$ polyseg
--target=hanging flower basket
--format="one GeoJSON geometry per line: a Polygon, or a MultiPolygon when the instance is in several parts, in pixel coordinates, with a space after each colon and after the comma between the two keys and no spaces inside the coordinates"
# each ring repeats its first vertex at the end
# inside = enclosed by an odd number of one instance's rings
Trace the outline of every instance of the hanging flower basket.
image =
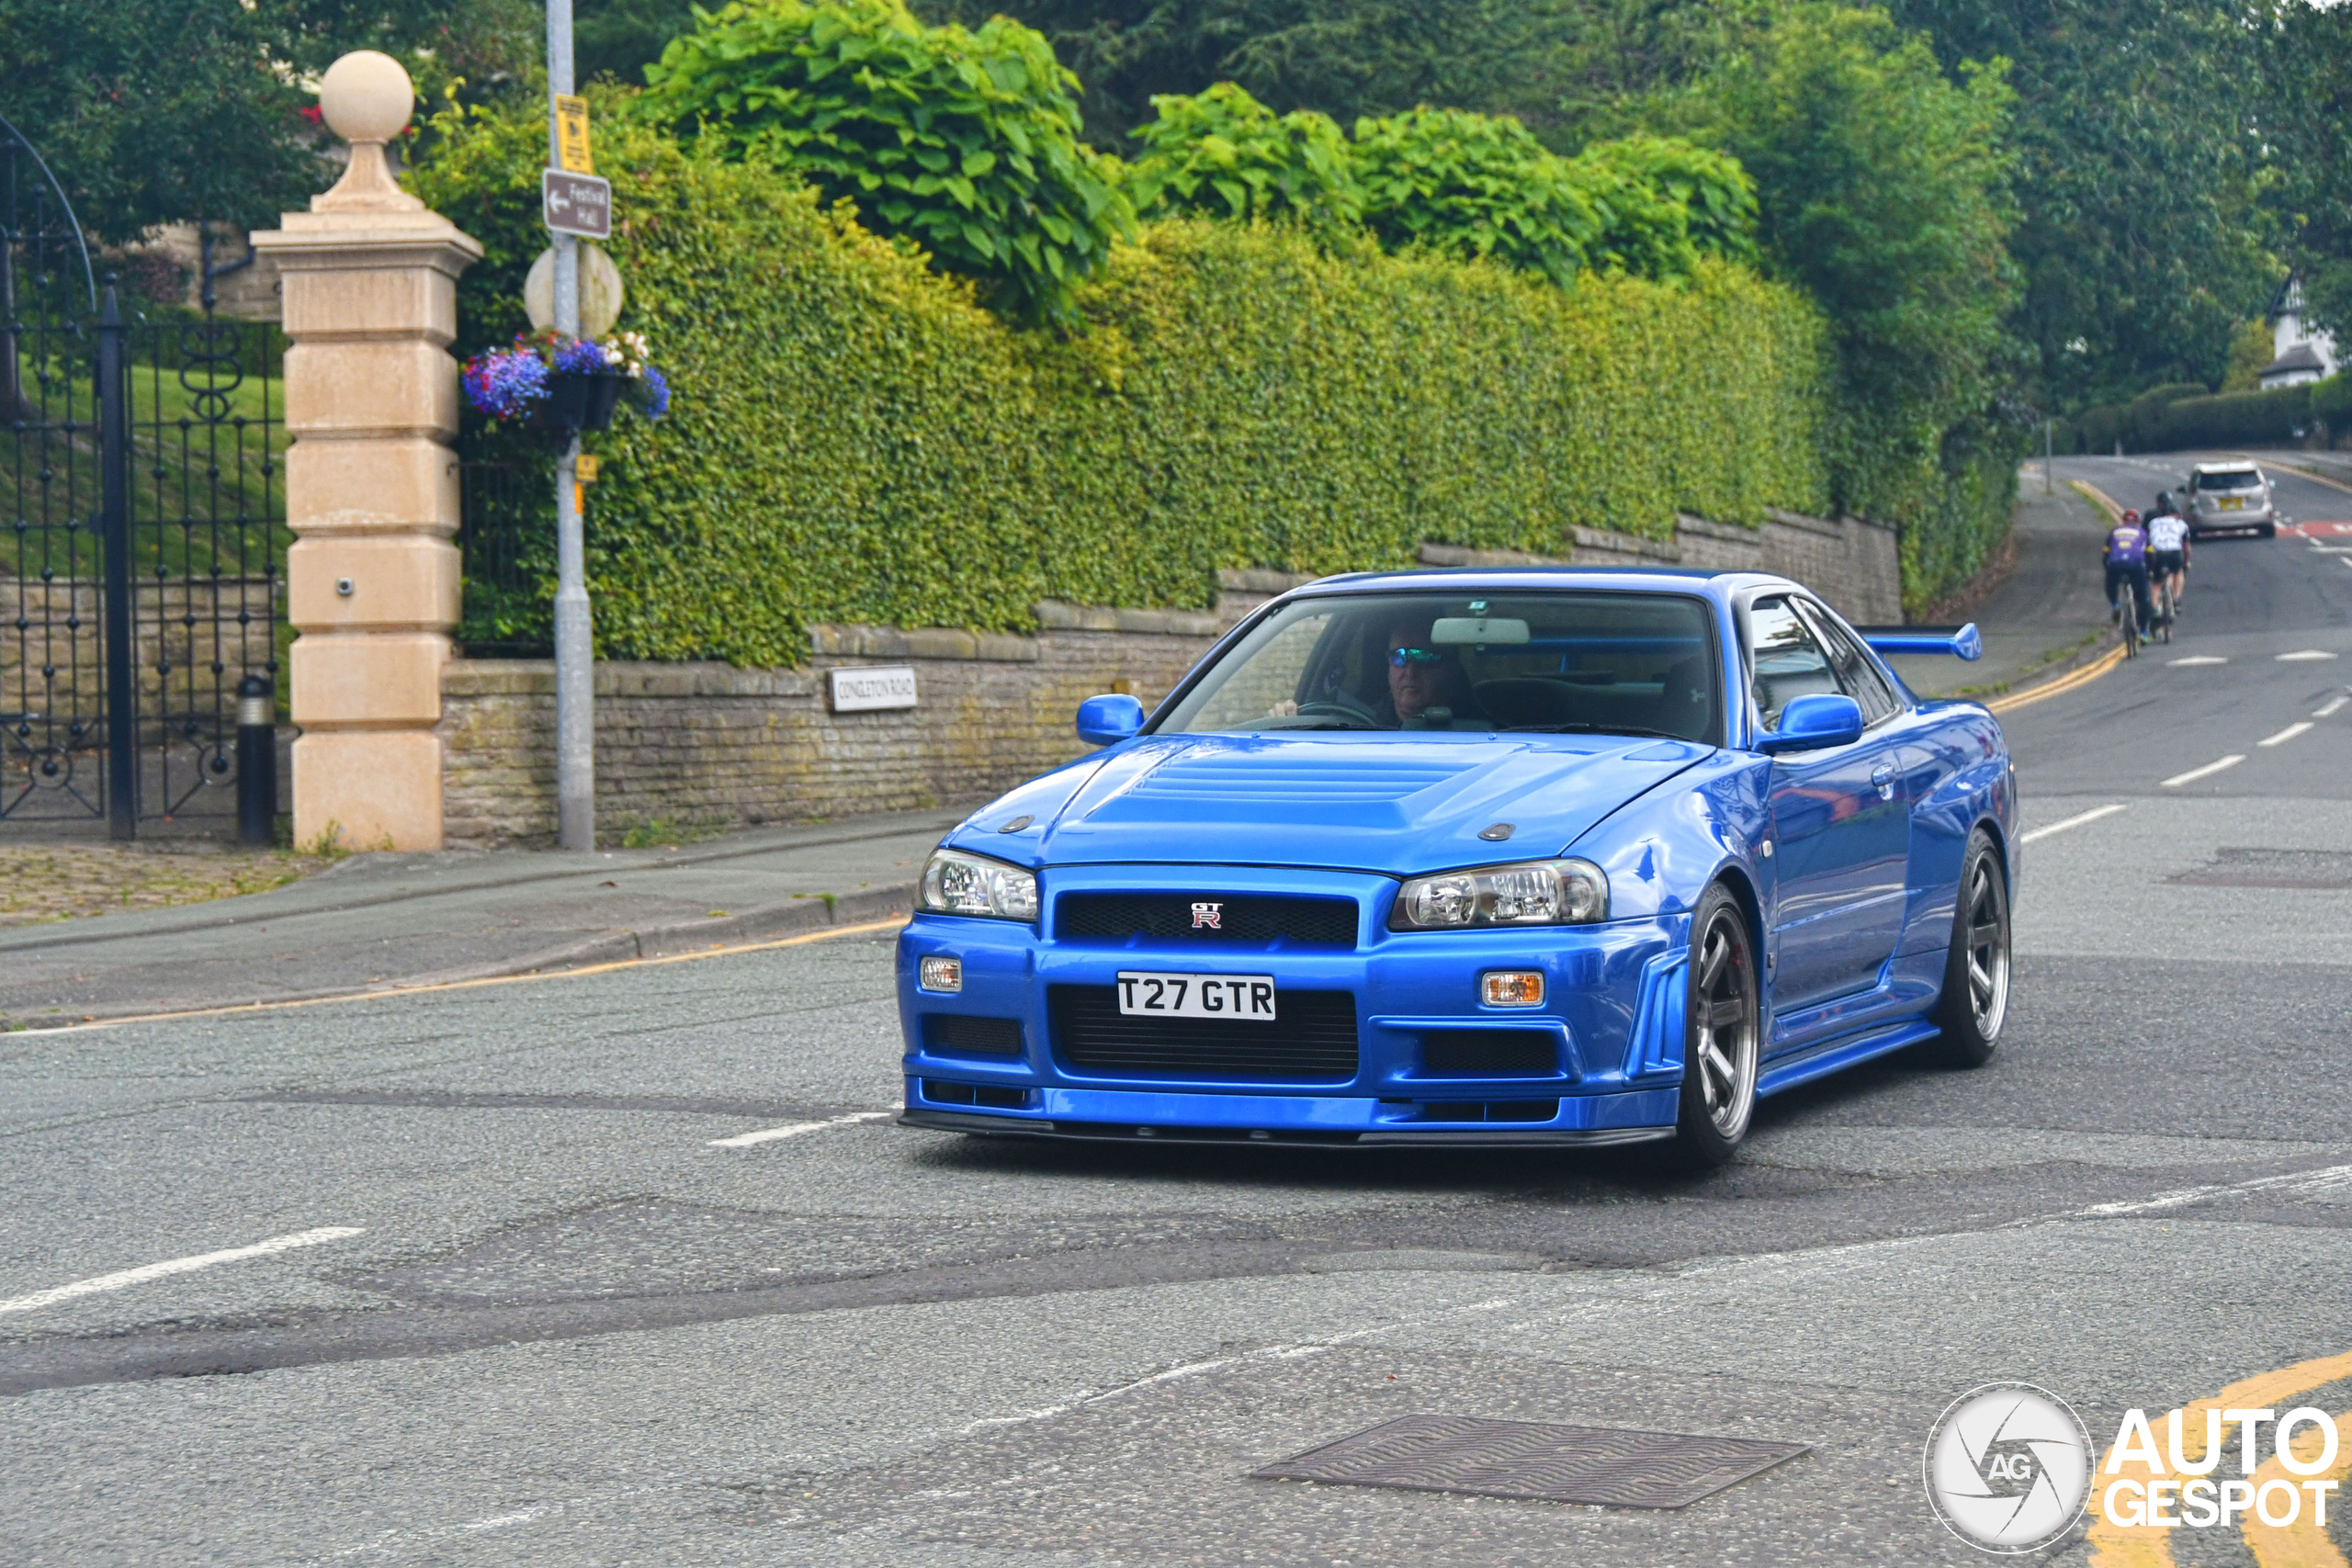
{"type": "Polygon", "coordinates": [[[666,379],[650,363],[643,335],[633,333],[615,334],[599,343],[548,333],[516,337],[514,347],[489,351],[466,363],[461,384],[473,406],[487,416],[562,434],[608,429],[616,410],[624,404],[644,418],[660,419],[667,411],[670,394],[666,379]]]}

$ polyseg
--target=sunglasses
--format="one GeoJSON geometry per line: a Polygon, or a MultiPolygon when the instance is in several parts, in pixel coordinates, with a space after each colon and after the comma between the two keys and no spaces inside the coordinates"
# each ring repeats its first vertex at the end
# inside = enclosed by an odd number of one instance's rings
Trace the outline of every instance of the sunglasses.
{"type": "Polygon", "coordinates": [[[1443,656],[1441,652],[1416,648],[1408,647],[1392,649],[1387,657],[1391,667],[1401,669],[1416,666],[1424,667],[1432,666],[1442,662],[1443,656]]]}

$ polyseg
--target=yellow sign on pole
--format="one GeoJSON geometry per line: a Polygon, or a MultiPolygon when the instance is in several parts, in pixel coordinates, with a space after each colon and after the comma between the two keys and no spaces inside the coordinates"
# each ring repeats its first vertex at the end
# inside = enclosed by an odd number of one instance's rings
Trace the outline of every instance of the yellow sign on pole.
{"type": "Polygon", "coordinates": [[[582,96],[558,95],[554,98],[557,130],[559,167],[564,172],[585,175],[594,174],[590,142],[589,108],[586,99],[582,96]]]}

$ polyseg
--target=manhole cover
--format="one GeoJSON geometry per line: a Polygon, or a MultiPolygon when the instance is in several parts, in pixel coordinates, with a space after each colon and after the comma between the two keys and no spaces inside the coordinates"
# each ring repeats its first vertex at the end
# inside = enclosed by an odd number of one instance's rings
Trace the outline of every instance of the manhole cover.
{"type": "Polygon", "coordinates": [[[1457,1493],[1567,1503],[1659,1508],[1681,1508],[1807,1450],[1808,1445],[1730,1438],[1442,1416],[1404,1416],[1252,1472],[1255,1477],[1457,1493]]]}
{"type": "Polygon", "coordinates": [[[2288,889],[2301,888],[2329,890],[2352,889],[2352,852],[2310,850],[2278,850],[2226,847],[2219,850],[2215,860],[2199,868],[2166,878],[2175,884],[2288,889]]]}

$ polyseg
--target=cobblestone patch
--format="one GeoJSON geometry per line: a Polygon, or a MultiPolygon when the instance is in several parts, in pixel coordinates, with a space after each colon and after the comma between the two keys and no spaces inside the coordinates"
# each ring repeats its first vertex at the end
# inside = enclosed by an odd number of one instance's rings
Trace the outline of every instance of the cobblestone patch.
{"type": "Polygon", "coordinates": [[[271,850],[191,849],[184,846],[51,844],[0,847],[0,928],[206,901],[264,891],[296,881],[334,863],[328,859],[271,850]]]}

